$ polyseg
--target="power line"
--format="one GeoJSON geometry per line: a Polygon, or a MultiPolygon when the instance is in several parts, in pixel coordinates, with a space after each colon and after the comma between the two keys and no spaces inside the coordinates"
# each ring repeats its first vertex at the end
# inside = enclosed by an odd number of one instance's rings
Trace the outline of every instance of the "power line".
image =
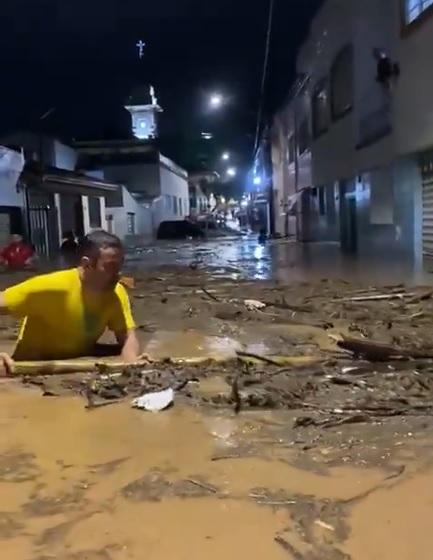
{"type": "Polygon", "coordinates": [[[266,39],[264,60],[262,78],[257,121],[254,149],[254,155],[256,154],[258,147],[262,122],[266,87],[268,73],[270,50],[272,33],[274,10],[275,0],[270,0],[269,9],[269,13],[267,31],[266,39]]]}

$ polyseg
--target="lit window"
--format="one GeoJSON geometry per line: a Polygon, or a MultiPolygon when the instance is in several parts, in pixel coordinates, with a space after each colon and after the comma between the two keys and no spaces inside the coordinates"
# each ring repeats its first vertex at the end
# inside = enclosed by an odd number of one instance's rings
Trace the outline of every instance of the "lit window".
{"type": "Polygon", "coordinates": [[[426,9],[433,5],[433,0],[405,0],[405,7],[406,23],[411,23],[417,19],[426,9]]]}

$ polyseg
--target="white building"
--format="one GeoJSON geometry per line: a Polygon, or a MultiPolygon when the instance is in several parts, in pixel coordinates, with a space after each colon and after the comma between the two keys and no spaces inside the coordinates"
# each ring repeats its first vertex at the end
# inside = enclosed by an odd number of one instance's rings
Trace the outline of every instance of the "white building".
{"type": "MultiPolygon", "coordinates": [[[[327,0],[312,23],[309,36],[300,50],[297,61],[298,79],[285,106],[275,117],[273,131],[274,188],[282,205],[292,196],[301,193],[302,202],[298,206],[298,237],[305,241],[338,241],[345,250],[359,253],[419,257],[422,253],[421,235],[424,235],[424,248],[433,250],[433,179],[429,183],[428,170],[433,175],[433,159],[421,153],[433,147],[433,129],[429,118],[433,113],[433,80],[430,76],[430,55],[433,44],[433,2],[422,0],[403,0],[404,11],[400,0],[327,0]],[[422,223],[422,188],[420,158],[424,158],[424,234],[422,223]]],[[[281,219],[275,221],[282,228],[281,219]]]]}
{"type": "Polygon", "coordinates": [[[24,156],[22,152],[9,149],[0,145],[0,247],[5,245],[11,233],[19,233],[23,231],[24,220],[23,209],[25,205],[25,196],[23,191],[19,187],[19,180],[24,164],[24,156]]]}
{"type": "Polygon", "coordinates": [[[107,227],[105,212],[105,194],[118,190],[118,186],[96,177],[76,171],[77,155],[74,149],[56,139],[31,133],[16,133],[3,138],[2,142],[23,154],[25,161],[25,166],[17,181],[7,181],[0,177],[0,214],[2,205],[6,210],[2,213],[10,215],[1,217],[4,238],[7,228],[12,232],[26,233],[40,255],[47,257],[55,256],[58,252],[64,232],[72,231],[78,236],[84,235],[93,229],[107,227]]]}
{"type": "Polygon", "coordinates": [[[164,156],[151,144],[136,140],[120,140],[116,141],[98,141],[77,143],[76,147],[80,155],[80,163],[84,168],[99,170],[106,181],[123,185],[116,194],[108,195],[106,201],[106,215],[108,222],[108,229],[123,239],[131,236],[133,241],[147,241],[155,238],[160,222],[184,220],[190,214],[189,205],[188,176],[186,171],[164,156]]]}
{"type": "Polygon", "coordinates": [[[106,197],[106,216],[108,229],[123,239],[130,240],[134,242],[147,241],[155,238],[160,224],[165,221],[183,221],[190,213],[190,204],[187,172],[168,158],[162,155],[152,142],[158,135],[158,115],[162,110],[157,102],[153,87],[143,87],[135,90],[128,100],[126,108],[131,115],[131,131],[134,138],[123,140],[82,142],[76,143],[81,168],[97,170],[104,179],[122,185],[118,192],[106,197]]]}

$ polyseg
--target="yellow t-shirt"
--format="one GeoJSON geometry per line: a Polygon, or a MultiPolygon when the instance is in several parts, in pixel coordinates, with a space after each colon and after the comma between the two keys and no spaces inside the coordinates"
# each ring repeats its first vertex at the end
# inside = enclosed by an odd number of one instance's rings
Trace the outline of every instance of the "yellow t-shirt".
{"type": "Polygon", "coordinates": [[[116,332],[122,332],[135,328],[128,296],[124,287],[118,283],[113,292],[87,295],[83,294],[78,269],[72,269],[35,277],[8,289],[4,293],[5,305],[13,316],[24,319],[13,358],[21,360],[65,359],[88,355],[106,329],[116,332]]]}

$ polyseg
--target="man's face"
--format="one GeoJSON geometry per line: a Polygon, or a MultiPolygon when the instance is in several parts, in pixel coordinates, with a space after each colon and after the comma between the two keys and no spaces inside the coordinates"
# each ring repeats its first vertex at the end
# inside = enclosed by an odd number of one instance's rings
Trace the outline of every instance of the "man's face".
{"type": "Polygon", "coordinates": [[[120,273],[124,262],[124,254],[122,250],[113,248],[104,248],[99,251],[99,257],[94,259],[84,258],[82,264],[86,281],[91,288],[95,290],[102,291],[113,290],[118,282],[120,277],[120,273]]]}
{"type": "Polygon", "coordinates": [[[15,234],[11,236],[11,243],[16,244],[18,244],[22,242],[23,240],[22,236],[17,234],[15,234]]]}

